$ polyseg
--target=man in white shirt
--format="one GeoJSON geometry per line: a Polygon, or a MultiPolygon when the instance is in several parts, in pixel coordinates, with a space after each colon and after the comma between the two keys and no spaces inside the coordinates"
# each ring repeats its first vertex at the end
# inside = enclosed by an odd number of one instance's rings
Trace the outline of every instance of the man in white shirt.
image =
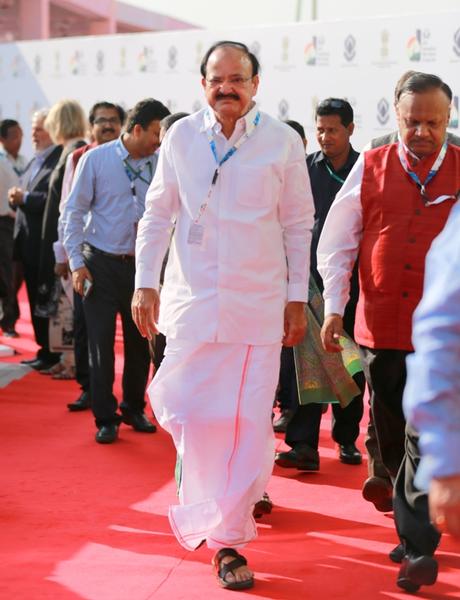
{"type": "Polygon", "coordinates": [[[278,375],[281,343],[293,346],[301,341],[306,329],[304,306],[306,301],[313,205],[302,142],[294,130],[259,111],[253,100],[259,84],[257,59],[244,44],[220,41],[208,50],[201,65],[202,81],[208,107],[176,123],[163,141],[157,171],[147,195],[146,210],[139,224],[136,248],[136,288],[132,307],[134,318],[142,334],[149,338],[160,329],[167,336],[166,356],[149,389],[154,411],[161,425],[172,435],[182,466],[178,506],[170,507],[170,522],[178,540],[185,548],[196,549],[204,541],[217,552],[213,560],[220,586],[232,589],[251,588],[254,581],[245,559],[236,550],[257,536],[252,509],[262,495],[273,468],[274,450],[271,411],[278,375]],[[175,227],[160,305],[158,290],[161,266],[175,219],[175,227]]]}

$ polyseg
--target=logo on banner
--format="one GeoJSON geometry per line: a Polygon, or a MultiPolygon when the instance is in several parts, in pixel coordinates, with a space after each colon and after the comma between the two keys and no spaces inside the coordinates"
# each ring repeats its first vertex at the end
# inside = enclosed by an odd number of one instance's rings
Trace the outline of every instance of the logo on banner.
{"type": "Polygon", "coordinates": [[[313,36],[312,41],[306,44],[304,51],[305,62],[308,66],[312,66],[316,65],[317,44],[317,40],[316,36],[313,36]]]}
{"type": "Polygon", "coordinates": [[[407,42],[406,45],[407,54],[410,61],[414,62],[418,62],[422,61],[427,62],[431,62],[436,61],[437,50],[435,46],[431,44],[431,31],[428,29],[420,30],[422,29],[416,29],[415,34],[410,37],[407,42]]]}
{"type": "Polygon", "coordinates": [[[289,117],[289,105],[287,101],[288,100],[283,99],[279,102],[278,109],[278,119],[282,120],[283,121],[287,120],[289,117]]]}
{"type": "Polygon", "coordinates": [[[354,36],[350,34],[345,38],[344,43],[344,55],[345,59],[349,62],[353,61],[356,55],[356,40],[354,36]]]}
{"type": "Polygon", "coordinates": [[[384,60],[388,59],[389,55],[389,41],[390,35],[388,30],[382,30],[381,35],[381,39],[380,56],[382,60],[384,60]]]}
{"type": "Polygon", "coordinates": [[[178,57],[178,51],[176,47],[175,46],[171,46],[168,51],[168,67],[172,70],[173,70],[177,67],[178,57]]]}
{"type": "Polygon", "coordinates": [[[307,66],[328,66],[330,61],[330,55],[326,47],[326,41],[324,36],[313,36],[310,43],[309,41],[305,46],[304,51],[304,56],[305,62],[307,66]]]}
{"type": "Polygon", "coordinates": [[[387,68],[393,66],[398,63],[391,57],[390,46],[390,31],[386,29],[380,30],[380,45],[378,49],[378,52],[375,57],[375,60],[372,61],[372,65],[381,68],[387,68]]]}
{"type": "Polygon", "coordinates": [[[450,119],[448,127],[451,128],[458,128],[459,126],[459,96],[454,96],[452,101],[450,119]]]}
{"type": "Polygon", "coordinates": [[[85,70],[84,65],[84,56],[82,51],[76,50],[71,56],[69,61],[71,74],[78,76],[83,74],[85,70]]]}
{"type": "Polygon", "coordinates": [[[421,60],[421,30],[417,28],[415,35],[410,37],[407,43],[407,52],[409,60],[416,62],[421,60]]]}
{"type": "Polygon", "coordinates": [[[387,124],[390,118],[390,105],[386,98],[381,98],[377,105],[377,119],[379,123],[383,126],[387,124]]]}
{"type": "Polygon", "coordinates": [[[105,69],[105,55],[103,51],[102,50],[98,50],[96,54],[96,71],[99,73],[103,73],[105,69]]]}
{"type": "Polygon", "coordinates": [[[281,45],[281,62],[285,64],[289,62],[289,58],[290,40],[288,36],[284,36],[282,40],[281,45]]]}
{"type": "Polygon", "coordinates": [[[459,57],[460,57],[460,27],[454,34],[454,39],[453,50],[455,54],[459,57]]]}
{"type": "Polygon", "coordinates": [[[154,51],[152,47],[145,46],[141,51],[138,56],[137,61],[138,66],[138,70],[143,73],[153,73],[156,69],[156,62],[154,59],[154,51]]]}
{"type": "Polygon", "coordinates": [[[296,65],[292,62],[291,58],[291,54],[292,54],[290,50],[291,46],[291,39],[287,36],[285,36],[280,39],[280,54],[279,56],[280,60],[274,66],[275,69],[279,71],[288,71],[296,68],[296,65]]]}

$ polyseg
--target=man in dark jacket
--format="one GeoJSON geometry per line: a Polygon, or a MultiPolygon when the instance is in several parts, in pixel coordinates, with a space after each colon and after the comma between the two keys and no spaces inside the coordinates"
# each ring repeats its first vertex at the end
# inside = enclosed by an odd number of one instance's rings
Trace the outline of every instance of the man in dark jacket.
{"type": "Polygon", "coordinates": [[[10,188],[9,195],[10,206],[17,208],[17,214],[14,233],[16,254],[23,267],[35,339],[39,347],[36,357],[30,361],[24,361],[37,370],[48,368],[59,360],[59,354],[51,353],[49,347],[48,324],[49,319],[35,316],[35,310],[37,291],[37,279],[43,214],[47,198],[50,178],[52,172],[58,162],[63,147],[54,145],[43,125],[48,111],[42,110],[34,114],[32,122],[32,138],[35,151],[35,156],[28,170],[28,181],[24,189],[19,187],[10,188]]]}

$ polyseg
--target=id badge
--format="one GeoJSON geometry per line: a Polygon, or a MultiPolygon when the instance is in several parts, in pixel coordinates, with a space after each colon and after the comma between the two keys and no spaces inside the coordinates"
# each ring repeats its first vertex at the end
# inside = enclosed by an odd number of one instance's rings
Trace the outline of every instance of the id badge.
{"type": "Polygon", "coordinates": [[[190,227],[187,240],[188,244],[200,246],[202,245],[204,236],[204,227],[197,223],[192,223],[190,227]]]}

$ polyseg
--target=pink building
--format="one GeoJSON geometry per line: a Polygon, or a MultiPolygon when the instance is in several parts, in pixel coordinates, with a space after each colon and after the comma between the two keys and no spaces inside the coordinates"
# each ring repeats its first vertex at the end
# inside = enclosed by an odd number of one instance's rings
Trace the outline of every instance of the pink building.
{"type": "Polygon", "coordinates": [[[60,37],[171,30],[197,28],[192,24],[115,0],[0,0],[0,41],[7,42],[18,40],[33,40],[60,37]]]}

